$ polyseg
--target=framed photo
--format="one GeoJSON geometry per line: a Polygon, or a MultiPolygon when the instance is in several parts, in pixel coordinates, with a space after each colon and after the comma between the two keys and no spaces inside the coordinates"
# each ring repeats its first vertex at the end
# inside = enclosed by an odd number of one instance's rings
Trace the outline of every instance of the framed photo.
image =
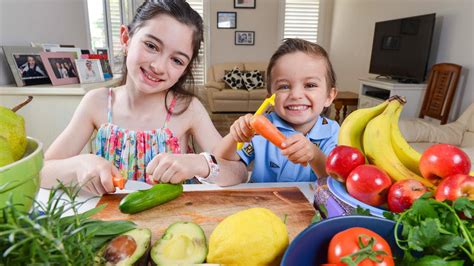
{"type": "Polygon", "coordinates": [[[105,59],[108,59],[108,49],[106,48],[96,48],[96,53],[102,55],[107,55],[107,58],[105,59]]]}
{"type": "Polygon", "coordinates": [[[113,75],[110,64],[108,59],[108,55],[106,54],[90,54],[84,55],[84,54],[80,56],[83,59],[98,59],[100,60],[101,68],[103,72],[103,75],[105,79],[108,79],[113,77],[113,75]]]}
{"type": "Polygon", "coordinates": [[[75,59],[80,59],[82,53],[80,48],[68,47],[51,47],[50,50],[52,52],[74,52],[75,54],[75,59]]]}
{"type": "Polygon", "coordinates": [[[91,83],[104,81],[103,73],[101,67],[100,60],[98,59],[77,59],[75,60],[79,76],[80,82],[81,83],[91,83]]]}
{"type": "Polygon", "coordinates": [[[255,32],[253,31],[235,31],[235,45],[254,45],[255,43],[255,32]]]}
{"type": "Polygon", "coordinates": [[[9,66],[12,72],[16,84],[20,87],[24,86],[42,84],[46,84],[51,82],[49,78],[43,62],[39,54],[44,50],[39,47],[30,47],[8,46],[4,46],[3,50],[9,66]]]}
{"type": "Polygon", "coordinates": [[[74,63],[75,57],[74,59],[75,54],[72,52],[41,52],[40,55],[44,63],[49,76],[53,85],[75,84],[79,83],[78,73],[74,63]]]}
{"type": "Polygon", "coordinates": [[[255,9],[256,7],[256,0],[234,0],[234,8],[248,8],[255,9]]]}
{"type": "Polygon", "coordinates": [[[235,29],[237,24],[237,16],[236,12],[217,12],[217,28],[222,29],[235,29]]]}
{"type": "Polygon", "coordinates": [[[43,51],[48,52],[50,51],[51,47],[60,47],[60,45],[58,44],[43,43],[39,43],[31,42],[32,47],[39,47],[43,48],[43,51]]]}

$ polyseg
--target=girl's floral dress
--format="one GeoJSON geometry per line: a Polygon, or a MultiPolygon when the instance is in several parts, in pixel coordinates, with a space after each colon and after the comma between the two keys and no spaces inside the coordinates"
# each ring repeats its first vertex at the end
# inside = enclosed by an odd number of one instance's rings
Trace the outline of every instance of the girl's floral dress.
{"type": "Polygon", "coordinates": [[[145,170],[147,165],[157,154],[165,152],[168,153],[180,153],[180,146],[178,140],[167,126],[167,124],[171,117],[172,112],[176,103],[176,97],[174,97],[170,105],[163,127],[158,129],[143,131],[134,131],[122,128],[112,123],[112,89],[110,88],[108,94],[107,123],[101,125],[97,132],[96,141],[95,139],[96,154],[114,163],[121,173],[123,177],[128,179],[152,183],[145,170]]]}

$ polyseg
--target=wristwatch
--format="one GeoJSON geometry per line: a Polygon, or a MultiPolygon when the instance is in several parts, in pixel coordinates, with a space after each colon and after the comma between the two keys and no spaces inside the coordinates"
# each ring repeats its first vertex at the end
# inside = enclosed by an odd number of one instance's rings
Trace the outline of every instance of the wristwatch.
{"type": "Polygon", "coordinates": [[[203,152],[199,154],[203,156],[204,156],[209,167],[209,174],[207,177],[203,177],[197,176],[196,177],[199,181],[207,183],[212,183],[214,178],[219,174],[220,169],[216,159],[215,156],[207,152],[203,152]]]}

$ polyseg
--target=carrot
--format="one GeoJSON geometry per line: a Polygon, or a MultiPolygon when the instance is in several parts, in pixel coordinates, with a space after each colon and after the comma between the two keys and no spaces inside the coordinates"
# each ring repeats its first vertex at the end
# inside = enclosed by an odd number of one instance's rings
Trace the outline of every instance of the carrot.
{"type": "Polygon", "coordinates": [[[255,131],[257,133],[261,135],[272,143],[280,148],[282,143],[286,138],[264,115],[256,114],[251,119],[250,124],[255,131]]]}
{"type": "Polygon", "coordinates": [[[113,176],[112,179],[114,187],[117,187],[121,189],[124,189],[125,185],[125,179],[123,177],[119,176],[120,177],[113,176]]]}

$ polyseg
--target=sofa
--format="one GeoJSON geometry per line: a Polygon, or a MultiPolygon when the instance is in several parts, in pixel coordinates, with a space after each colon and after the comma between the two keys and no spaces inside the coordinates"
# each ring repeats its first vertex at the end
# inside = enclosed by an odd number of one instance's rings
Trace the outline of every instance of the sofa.
{"type": "Polygon", "coordinates": [[[474,171],[474,103],[472,103],[462,114],[456,121],[447,124],[441,125],[435,122],[422,119],[399,120],[399,124],[400,130],[411,146],[417,151],[422,152],[432,145],[438,143],[444,143],[454,145],[460,147],[468,155],[471,160],[471,171],[474,171]]]}
{"type": "Polygon", "coordinates": [[[207,76],[207,82],[204,86],[204,91],[211,112],[243,112],[241,113],[255,112],[267,96],[267,91],[265,87],[256,88],[252,90],[227,88],[223,78],[226,72],[238,67],[242,71],[251,71],[256,70],[265,72],[267,67],[267,63],[257,63],[232,62],[226,63],[215,64],[208,69],[207,76]]]}

